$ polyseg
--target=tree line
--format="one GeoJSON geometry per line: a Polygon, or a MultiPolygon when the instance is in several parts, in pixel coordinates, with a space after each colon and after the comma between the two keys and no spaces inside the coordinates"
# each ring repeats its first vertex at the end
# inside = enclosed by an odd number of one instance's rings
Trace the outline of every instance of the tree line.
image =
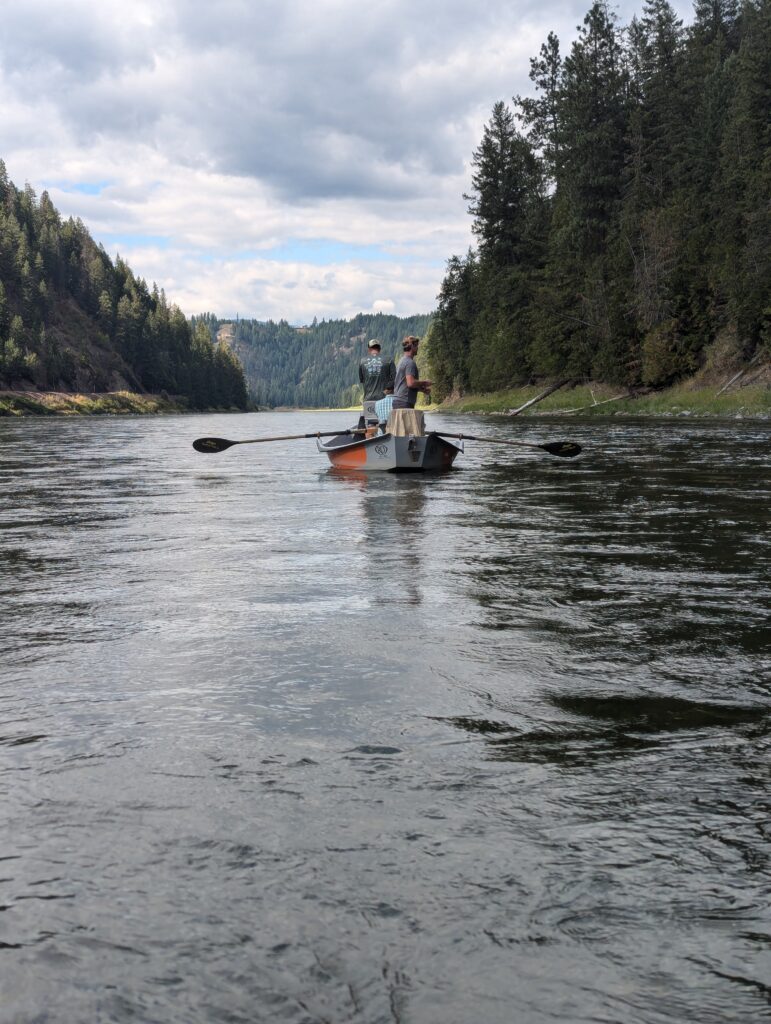
{"type": "Polygon", "coordinates": [[[418,315],[404,318],[380,313],[358,315],[351,319],[313,320],[312,324],[299,328],[290,326],[286,320],[264,322],[255,320],[224,321],[209,313],[195,320],[207,324],[211,337],[216,338],[225,324],[229,325],[233,348],[244,367],[251,398],[259,407],[346,407],[361,401],[361,388],[358,377],[358,362],[366,353],[367,342],[374,338],[381,342],[383,355],[401,357],[400,341],[407,334],[424,335],[431,320],[430,315],[418,315]]]}
{"type": "Polygon", "coordinates": [[[623,29],[605,2],[593,3],[568,54],[552,32],[530,64],[534,95],[496,103],[474,156],[469,203],[477,245],[466,254],[449,259],[428,344],[436,398],[463,391],[492,391],[542,377],[603,380],[629,386],[663,386],[697,371],[715,339],[726,338],[737,354],[747,357],[771,340],[771,4],[766,0],[695,0],[693,22],[686,30],[667,0],[646,0],[641,14],[623,29]]]}
{"type": "Polygon", "coordinates": [[[243,370],[234,354],[225,346],[214,344],[205,325],[195,331],[177,306],[168,302],[163,291],[139,278],[119,256],[114,263],[101,245],[96,244],[79,218],[63,220],[45,190],[39,198],[28,183],[21,191],[9,180],[4,162],[0,159],[0,387],[100,392],[128,387],[141,392],[163,392],[186,399],[192,407],[247,407],[247,392],[243,370]]]}

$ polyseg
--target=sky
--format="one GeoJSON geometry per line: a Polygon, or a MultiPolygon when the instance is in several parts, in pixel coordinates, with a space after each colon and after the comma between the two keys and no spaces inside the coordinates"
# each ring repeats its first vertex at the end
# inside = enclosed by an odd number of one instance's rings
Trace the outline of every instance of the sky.
{"type": "MultiPolygon", "coordinates": [[[[3,0],[0,4],[0,154],[15,185],[47,190],[62,215],[79,217],[112,258],[120,253],[137,275],[159,286],[188,315],[211,312],[222,318],[285,319],[294,324],[378,311],[403,316],[433,311],[447,259],[474,244],[466,201],[473,155],[495,102],[532,92],[528,64],[552,30],[566,53],[590,4],[587,0],[219,0],[3,0]]],[[[614,8],[622,25],[642,10],[643,0],[621,0],[614,8]]],[[[692,19],[691,0],[673,0],[672,6],[687,25],[692,19]]]]}

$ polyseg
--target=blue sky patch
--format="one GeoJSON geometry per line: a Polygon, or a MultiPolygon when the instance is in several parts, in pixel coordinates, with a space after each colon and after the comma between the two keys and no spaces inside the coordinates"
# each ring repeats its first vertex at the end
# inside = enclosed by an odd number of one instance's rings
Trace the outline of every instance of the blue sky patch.
{"type": "Polygon", "coordinates": [[[165,236],[138,233],[136,234],[107,234],[99,237],[102,243],[108,251],[121,251],[137,247],[152,247],[166,249],[169,245],[169,238],[165,236]]]}
{"type": "Polygon", "coordinates": [[[97,182],[79,182],[53,183],[57,188],[66,193],[74,193],[92,196],[98,195],[113,182],[106,180],[97,182]]]}
{"type": "Polygon", "coordinates": [[[284,244],[262,251],[258,254],[263,258],[284,262],[301,262],[320,266],[348,262],[393,262],[393,256],[376,244],[366,245],[349,244],[331,239],[288,239],[284,244]]]}

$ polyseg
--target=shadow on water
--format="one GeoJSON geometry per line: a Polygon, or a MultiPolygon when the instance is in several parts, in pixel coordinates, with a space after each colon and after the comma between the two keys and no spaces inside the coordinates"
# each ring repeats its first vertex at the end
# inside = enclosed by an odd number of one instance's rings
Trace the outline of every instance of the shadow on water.
{"type": "Polygon", "coordinates": [[[755,705],[731,705],[696,702],[674,697],[649,695],[610,695],[606,696],[552,695],[549,699],[552,704],[561,710],[601,721],[613,722],[623,728],[630,728],[640,732],[656,732],[706,728],[714,726],[730,727],[764,720],[771,712],[771,708],[755,705]]]}
{"type": "MultiPolygon", "coordinates": [[[[684,452],[620,452],[592,453],[574,463],[518,461],[509,465],[487,465],[467,527],[485,538],[472,558],[458,564],[458,573],[465,577],[467,594],[479,607],[478,628],[498,635],[518,630],[592,659],[610,652],[638,663],[664,650],[689,658],[695,655],[711,660],[741,656],[754,664],[768,643],[768,578],[765,574],[768,482],[752,458],[728,459],[725,452],[696,451],[686,446],[684,452]]],[[[763,689],[755,668],[752,683],[763,689]]]]}
{"type": "Polygon", "coordinates": [[[561,712],[591,721],[585,724],[565,723],[523,731],[505,722],[469,716],[461,716],[437,719],[469,733],[480,735],[489,743],[491,756],[498,760],[567,764],[591,764],[600,759],[630,754],[661,745],[675,732],[717,729],[739,730],[756,738],[768,735],[771,708],[766,706],[714,704],[664,696],[644,695],[612,695],[596,696],[552,695],[548,701],[561,712]]]}

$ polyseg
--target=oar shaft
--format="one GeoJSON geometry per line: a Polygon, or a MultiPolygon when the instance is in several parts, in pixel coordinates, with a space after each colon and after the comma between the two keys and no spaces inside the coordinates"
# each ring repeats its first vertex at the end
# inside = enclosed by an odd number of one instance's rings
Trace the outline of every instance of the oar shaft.
{"type": "Polygon", "coordinates": [[[196,451],[206,454],[213,454],[222,452],[235,445],[244,444],[283,441],[297,439],[359,434],[365,432],[358,429],[346,429],[342,430],[324,432],[318,431],[304,434],[276,436],[239,440],[234,440],[212,437],[196,439],[193,443],[193,447],[196,451]]]}
{"type": "Polygon", "coordinates": [[[540,449],[542,445],[518,441],[514,441],[490,437],[482,437],[461,433],[457,434],[434,432],[441,437],[487,442],[507,445],[540,449]]]}
{"type": "Polygon", "coordinates": [[[465,434],[458,434],[438,433],[437,436],[454,438],[462,440],[472,440],[540,450],[561,458],[572,458],[580,454],[582,449],[577,443],[570,441],[551,442],[538,444],[521,441],[515,441],[491,437],[483,437],[465,434]]]}
{"type": "Polygon", "coordinates": [[[275,436],[235,441],[231,442],[234,444],[241,444],[258,443],[310,438],[343,435],[354,433],[352,430],[336,430],[338,431],[316,432],[294,435],[275,436]]]}

